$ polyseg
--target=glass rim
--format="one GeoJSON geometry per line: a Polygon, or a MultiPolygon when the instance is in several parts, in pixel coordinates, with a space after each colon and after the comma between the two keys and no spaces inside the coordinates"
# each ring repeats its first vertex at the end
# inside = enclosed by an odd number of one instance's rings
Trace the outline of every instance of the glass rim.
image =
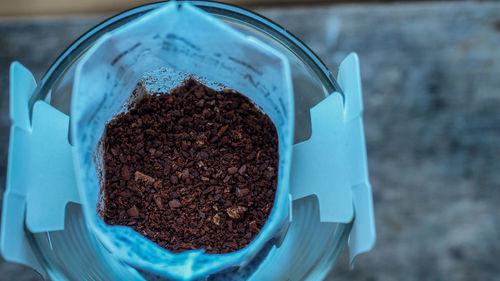
{"type": "MultiPolygon", "coordinates": [[[[243,24],[261,32],[269,36],[278,42],[292,53],[306,66],[315,74],[317,78],[325,88],[328,93],[339,92],[343,97],[343,91],[330,71],[318,56],[298,38],[281,26],[269,19],[246,9],[229,4],[212,1],[184,0],[183,2],[188,2],[200,8],[214,16],[243,24]]],[[[42,77],[29,101],[30,115],[32,112],[32,108],[35,102],[45,98],[54,86],[66,72],[89,47],[102,35],[122,23],[146,13],[163,5],[170,1],[161,1],[140,6],[130,9],[110,17],[96,25],[87,31],[67,47],[57,58],[51,65],[42,77]]]]}

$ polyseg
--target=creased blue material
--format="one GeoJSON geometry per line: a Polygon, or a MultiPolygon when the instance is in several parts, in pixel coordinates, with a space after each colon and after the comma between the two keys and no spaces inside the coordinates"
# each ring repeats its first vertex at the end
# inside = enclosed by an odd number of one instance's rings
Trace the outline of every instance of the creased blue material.
{"type": "Polygon", "coordinates": [[[163,279],[190,280],[244,267],[266,251],[287,222],[289,210],[289,177],[294,125],[294,106],[289,64],[284,56],[255,38],[246,36],[189,4],[170,2],[163,7],[141,17],[102,37],[83,57],[76,69],[71,108],[71,130],[77,181],[85,216],[91,229],[106,248],[118,258],[143,272],[157,276],[163,279]],[[103,166],[99,157],[98,143],[103,133],[106,122],[123,110],[138,82],[144,79],[163,89],[170,89],[178,85],[186,74],[191,74],[209,84],[234,89],[246,95],[258,105],[270,116],[278,129],[280,158],[277,195],[270,218],[259,235],[246,248],[230,254],[218,255],[205,254],[202,250],[174,254],[156,245],[128,227],[106,225],[97,215],[100,199],[99,169],[103,166]]]}

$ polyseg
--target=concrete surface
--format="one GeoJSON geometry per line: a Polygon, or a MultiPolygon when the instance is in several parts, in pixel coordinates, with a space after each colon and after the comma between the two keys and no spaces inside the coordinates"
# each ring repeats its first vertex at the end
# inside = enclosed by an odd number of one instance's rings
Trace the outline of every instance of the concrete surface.
{"type": "MultiPolygon", "coordinates": [[[[310,46],[335,73],[340,60],[352,50],[360,55],[365,104],[365,125],[371,177],[374,193],[378,240],[375,250],[358,258],[355,270],[349,271],[345,252],[326,280],[368,280],[373,281],[412,280],[500,280],[500,172],[500,2],[462,2],[458,3],[387,4],[353,6],[324,6],[258,10],[263,14],[284,26],[310,46]]],[[[11,21],[0,20],[0,150],[0,190],[4,189],[8,136],[8,64],[18,59],[40,77],[59,53],[83,32],[104,17],[11,21]]],[[[0,261],[0,280],[39,280],[30,270],[0,261]]]]}

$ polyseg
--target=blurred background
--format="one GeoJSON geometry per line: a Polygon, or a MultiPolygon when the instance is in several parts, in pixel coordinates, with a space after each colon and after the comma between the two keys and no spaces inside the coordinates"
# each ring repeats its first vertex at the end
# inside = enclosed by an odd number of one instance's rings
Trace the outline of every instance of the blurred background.
{"type": "MultiPolygon", "coordinates": [[[[349,270],[347,253],[343,253],[327,280],[365,280],[369,281],[424,280],[500,280],[500,2],[476,1],[416,1],[371,1],[235,0],[229,2],[249,8],[273,20],[288,29],[319,55],[335,75],[341,60],[350,52],[357,52],[360,58],[365,108],[364,118],[371,180],[373,188],[378,240],[374,250],[357,258],[355,270],[349,270]]],[[[85,31],[113,14],[149,2],[129,0],[79,0],[69,1],[47,0],[0,0],[0,192],[4,190],[10,120],[8,116],[8,69],[11,62],[18,59],[39,79],[62,51],[85,31]]],[[[26,268],[0,260],[0,280],[41,280],[34,272],[26,268]]]]}

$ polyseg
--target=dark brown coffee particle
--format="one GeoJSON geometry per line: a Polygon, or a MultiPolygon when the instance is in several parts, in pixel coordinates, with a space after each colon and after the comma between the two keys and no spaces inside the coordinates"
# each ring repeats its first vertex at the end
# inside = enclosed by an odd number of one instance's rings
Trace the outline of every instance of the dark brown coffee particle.
{"type": "Polygon", "coordinates": [[[245,173],[246,169],[246,164],[242,165],[238,170],[238,172],[241,176],[242,175],[245,173]]]}
{"type": "Polygon", "coordinates": [[[171,184],[172,183],[173,184],[177,184],[178,183],[178,179],[177,176],[173,175],[170,177],[171,184]]]}
{"type": "Polygon", "coordinates": [[[172,200],[168,202],[170,203],[168,203],[171,208],[177,208],[181,207],[181,204],[179,200],[175,199],[172,200]]]}
{"type": "Polygon", "coordinates": [[[236,193],[237,197],[239,197],[240,198],[245,196],[250,192],[248,188],[242,188],[244,189],[236,188],[236,193]]]}
{"type": "Polygon", "coordinates": [[[155,202],[157,205],[159,209],[163,209],[163,204],[162,199],[161,197],[157,197],[153,200],[155,200],[155,202]]]}
{"type": "Polygon", "coordinates": [[[238,168],[236,167],[229,167],[231,168],[227,168],[229,169],[227,170],[229,174],[235,174],[238,170],[238,168]]]}
{"type": "Polygon", "coordinates": [[[140,181],[139,180],[146,182],[150,184],[154,184],[156,182],[155,179],[142,173],[138,171],[136,171],[134,175],[136,181],[140,181]]]}
{"type": "Polygon", "coordinates": [[[212,219],[213,223],[218,226],[220,225],[220,217],[217,213],[212,219]]]}
{"type": "Polygon", "coordinates": [[[127,213],[130,217],[137,218],[139,215],[139,211],[135,205],[133,206],[129,209],[128,208],[127,213]]]}
{"type": "Polygon", "coordinates": [[[233,207],[226,209],[226,212],[230,218],[235,219],[239,219],[241,214],[243,214],[247,209],[247,208],[239,206],[235,207],[233,207]]]}

